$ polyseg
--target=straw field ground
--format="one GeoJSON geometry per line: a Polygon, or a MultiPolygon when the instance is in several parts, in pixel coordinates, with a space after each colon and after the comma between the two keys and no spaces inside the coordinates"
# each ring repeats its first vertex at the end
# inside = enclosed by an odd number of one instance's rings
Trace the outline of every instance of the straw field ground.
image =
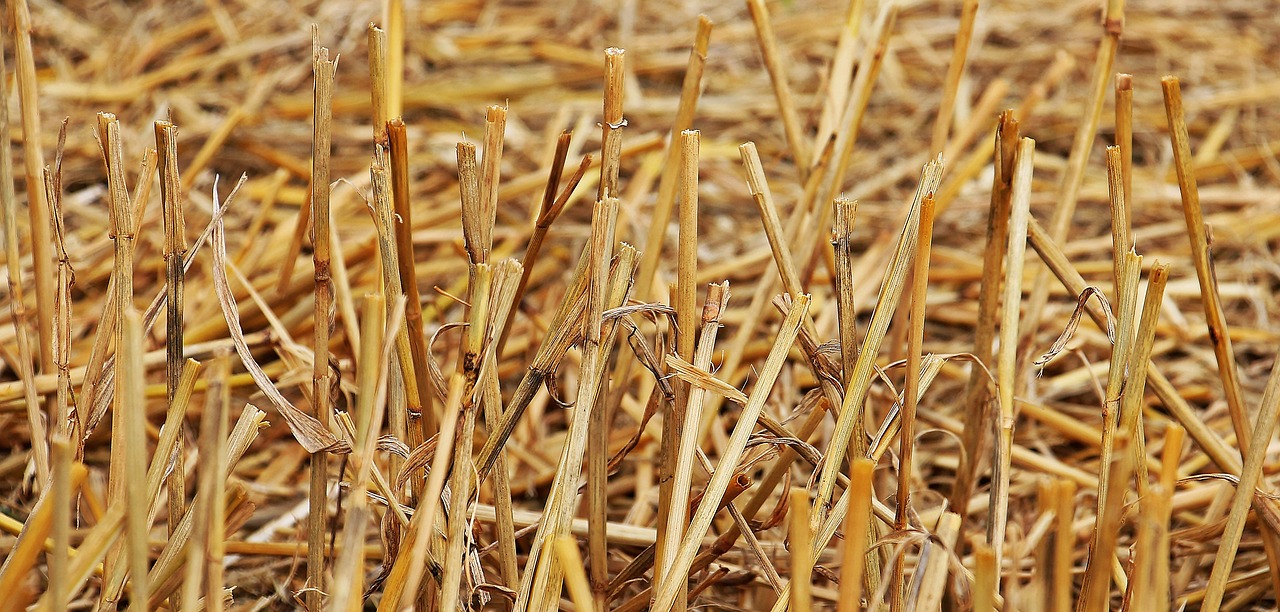
{"type": "Polygon", "coordinates": [[[1280,258],[1280,13],[1273,2],[1030,0],[651,1],[317,0],[6,0],[0,33],[0,183],[5,267],[0,329],[0,610],[134,609],[531,610],[1275,610],[1280,584],[1280,361],[1280,258]]]}

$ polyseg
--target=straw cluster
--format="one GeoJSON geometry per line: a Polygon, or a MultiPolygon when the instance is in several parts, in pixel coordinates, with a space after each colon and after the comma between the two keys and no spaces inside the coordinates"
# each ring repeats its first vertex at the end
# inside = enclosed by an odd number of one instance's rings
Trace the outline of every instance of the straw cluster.
{"type": "Polygon", "coordinates": [[[0,609],[343,610],[941,610],[1274,609],[1280,589],[1280,501],[1275,436],[1280,410],[1275,284],[1280,170],[1276,155],[1274,20],[1265,7],[1244,3],[1163,8],[1061,3],[731,2],[697,15],[682,4],[625,2],[605,6],[387,0],[380,11],[344,3],[92,3],[12,0],[6,7],[0,86],[0,184],[7,291],[0,321],[0,554],[0,609]]]}

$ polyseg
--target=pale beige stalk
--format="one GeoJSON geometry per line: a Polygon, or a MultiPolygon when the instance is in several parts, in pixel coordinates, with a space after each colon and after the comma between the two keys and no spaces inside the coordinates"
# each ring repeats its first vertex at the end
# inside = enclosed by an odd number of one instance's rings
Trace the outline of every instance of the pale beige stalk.
{"type": "Polygon", "coordinates": [[[990,500],[990,511],[986,542],[992,547],[998,576],[1002,565],[1008,510],[1015,411],[1014,400],[1014,386],[1017,376],[1016,354],[1022,294],[1022,273],[1027,240],[1027,227],[1030,211],[1031,187],[1035,141],[1024,137],[1020,141],[1012,182],[1011,215],[1009,226],[1009,246],[1006,252],[1006,270],[1003,294],[997,369],[999,404],[999,415],[990,500]]]}

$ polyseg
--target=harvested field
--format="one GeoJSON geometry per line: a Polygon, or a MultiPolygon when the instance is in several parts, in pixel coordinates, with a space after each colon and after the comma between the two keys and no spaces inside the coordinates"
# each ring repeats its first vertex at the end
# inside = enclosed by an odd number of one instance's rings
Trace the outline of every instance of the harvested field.
{"type": "Polygon", "coordinates": [[[3,19],[0,164],[5,284],[0,322],[0,610],[132,609],[535,610],[1274,610],[1280,603],[1280,322],[1280,112],[1280,15],[1269,2],[919,2],[571,2],[208,0],[204,2],[7,0],[3,19]]]}

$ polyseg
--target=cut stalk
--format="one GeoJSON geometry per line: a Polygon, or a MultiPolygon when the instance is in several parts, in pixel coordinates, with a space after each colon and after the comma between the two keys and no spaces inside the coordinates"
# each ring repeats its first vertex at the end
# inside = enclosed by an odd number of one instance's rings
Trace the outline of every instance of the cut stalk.
{"type": "MultiPolygon", "coordinates": [[[[40,373],[54,375],[53,343],[53,321],[55,290],[54,256],[50,204],[44,191],[39,187],[45,163],[41,147],[41,122],[37,97],[37,77],[31,35],[33,29],[27,0],[16,0],[10,4],[15,43],[16,78],[23,133],[23,149],[32,243],[33,274],[35,278],[39,347],[40,373]]],[[[43,457],[37,452],[37,465],[43,465],[39,482],[48,483],[47,443],[41,439],[40,446],[43,457]]]]}
{"type": "MultiPolygon", "coordinates": [[[[329,362],[329,337],[332,320],[333,289],[330,267],[330,210],[329,169],[331,146],[332,99],[336,60],[329,60],[329,49],[318,45],[318,29],[313,25],[313,130],[311,191],[310,198],[314,248],[313,253],[315,289],[312,385],[313,416],[326,431],[330,426],[333,377],[329,362]]],[[[307,581],[310,588],[306,593],[306,605],[313,610],[320,609],[326,591],[324,546],[327,520],[328,454],[322,450],[311,455],[309,489],[307,581]]]]}
{"type": "Polygon", "coordinates": [[[1123,181],[1123,190],[1125,201],[1132,206],[1133,201],[1132,178],[1133,144],[1133,131],[1132,100],[1133,96],[1132,75],[1118,72],[1115,76],[1115,139],[1121,155],[1121,162],[1123,181]]]}
{"type": "MultiPolygon", "coordinates": [[[[519,582],[519,572],[517,564],[516,540],[506,451],[498,453],[493,472],[493,483],[495,527],[498,550],[500,574],[505,585],[514,588],[519,582]]],[[[491,337],[499,337],[506,331],[503,322],[510,320],[510,313],[514,311],[519,287],[516,277],[525,278],[522,267],[514,260],[508,259],[498,263],[495,269],[494,293],[496,297],[491,299],[489,324],[491,337]]],[[[497,370],[497,358],[499,347],[491,342],[484,352],[481,368],[482,402],[486,424],[493,426],[499,422],[503,411],[500,385],[497,370]]]]}
{"type": "Polygon", "coordinates": [[[1242,456],[1247,455],[1250,432],[1247,409],[1244,404],[1236,363],[1213,268],[1212,255],[1193,168],[1188,134],[1184,114],[1179,80],[1175,77],[1167,76],[1162,79],[1166,112],[1168,120],[1185,220],[1207,325],[1232,422],[1242,456]]]}
{"type": "Polygon", "coordinates": [[[841,550],[842,560],[837,608],[839,612],[854,612],[861,609],[863,580],[862,575],[866,558],[867,539],[861,535],[867,533],[871,525],[871,511],[874,494],[873,485],[874,461],[865,457],[857,457],[852,462],[850,470],[851,503],[843,524],[845,537],[841,550]]]}
{"type": "MultiPolygon", "coordinates": [[[[681,464],[687,439],[696,446],[698,427],[701,421],[701,405],[698,406],[699,421],[689,428],[688,414],[695,389],[686,384],[678,384],[676,390],[676,403],[664,418],[659,464],[660,478],[657,560],[655,567],[655,582],[659,582],[671,567],[675,551],[684,532],[684,514],[687,509],[676,506],[686,505],[690,473],[680,474],[679,469],[692,470],[692,446],[688,451],[687,463],[681,464]]],[[[677,252],[677,279],[674,300],[677,326],[676,337],[676,354],[687,362],[693,362],[699,324],[696,308],[696,288],[698,233],[698,172],[700,137],[697,131],[687,130],[680,133],[681,168],[680,179],[679,241],[677,252]]],[[[683,598],[677,598],[676,611],[683,610],[683,598]]],[[[699,405],[703,396],[699,393],[699,405]]]]}
{"type": "Polygon", "coordinates": [[[904,285],[906,272],[915,249],[916,231],[919,221],[919,212],[924,197],[936,190],[942,167],[939,162],[931,162],[926,165],[899,238],[896,250],[890,262],[871,321],[853,372],[846,387],[846,393],[837,423],[827,450],[817,490],[811,526],[816,530],[831,508],[832,494],[846,454],[856,457],[865,454],[867,440],[863,420],[863,403],[870,389],[873,366],[904,285]]]}
{"type": "MultiPolygon", "coordinates": [[[[805,292],[794,262],[788,240],[784,236],[784,230],[754,142],[748,142],[739,146],[739,151],[747,177],[748,186],[755,202],[776,264],[781,277],[784,291],[792,297],[805,292]]],[[[800,338],[802,348],[827,400],[833,405],[838,405],[842,400],[841,391],[833,379],[838,378],[834,366],[826,367],[827,361],[817,348],[818,333],[811,319],[806,318],[802,325],[800,338]]]]}
{"type": "Polygon", "coordinates": [[[1139,498],[1147,497],[1148,481],[1147,460],[1143,436],[1142,413],[1147,375],[1147,370],[1144,365],[1150,363],[1156,331],[1163,302],[1164,291],[1168,278],[1168,265],[1157,261],[1149,272],[1147,290],[1133,348],[1127,368],[1130,374],[1125,384],[1119,413],[1120,429],[1127,432],[1131,442],[1137,491],[1139,498]]]}
{"type": "MultiPolygon", "coordinates": [[[[156,149],[159,155],[159,164],[163,226],[165,236],[164,251],[167,306],[166,315],[166,378],[167,402],[172,403],[178,390],[185,361],[183,337],[183,321],[185,272],[182,266],[186,256],[185,224],[182,206],[182,189],[177,163],[177,131],[173,123],[158,120],[155,124],[156,149]]],[[[167,480],[168,514],[176,519],[185,513],[186,492],[183,442],[179,436],[170,459],[175,465],[167,480]]],[[[170,534],[176,525],[170,524],[170,534]]]]}
{"type": "Polygon", "coordinates": [[[1165,444],[1159,481],[1150,487],[1150,496],[1140,502],[1148,507],[1136,517],[1138,533],[1134,556],[1134,578],[1132,584],[1131,604],[1135,609],[1152,610],[1158,612],[1166,612],[1170,609],[1169,580],[1169,523],[1173,489],[1176,485],[1178,465],[1182,449],[1184,430],[1175,424],[1171,424],[1165,435],[1165,444]]]}
{"type": "Polygon", "coordinates": [[[373,447],[380,433],[387,394],[386,385],[393,342],[388,343],[384,352],[384,337],[395,337],[385,325],[386,307],[381,296],[375,294],[364,297],[361,323],[362,327],[358,379],[361,391],[356,408],[356,423],[353,452],[350,458],[352,491],[344,522],[342,552],[335,564],[335,575],[345,578],[335,581],[332,602],[332,610],[343,612],[362,609],[362,596],[365,532],[369,514],[367,497],[368,483],[374,460],[373,447]]]}
{"type": "MultiPolygon", "coordinates": [[[[901,531],[907,527],[911,501],[911,479],[913,464],[916,413],[919,402],[922,350],[928,282],[929,263],[932,241],[935,208],[932,196],[927,194],[922,204],[912,282],[906,379],[904,392],[906,396],[901,414],[897,501],[894,528],[901,531]]],[[[901,609],[903,595],[902,582],[905,570],[905,555],[899,555],[895,563],[893,572],[895,583],[890,594],[893,601],[897,601],[896,609],[901,609]]]]}
{"type": "MultiPolygon", "coordinates": [[[[389,162],[391,178],[396,249],[400,282],[407,304],[405,319],[413,368],[412,373],[417,388],[420,407],[418,414],[410,411],[408,415],[409,442],[414,448],[435,432],[437,427],[428,369],[426,344],[412,238],[412,209],[409,196],[409,176],[406,126],[398,116],[387,124],[389,162]]],[[[421,492],[419,486],[414,488],[415,495],[421,492]]],[[[412,482],[421,482],[416,477],[412,482]]]]}
{"type": "Polygon", "coordinates": [[[1261,477],[1269,442],[1280,418],[1280,360],[1272,369],[1253,430],[1253,437],[1249,443],[1249,448],[1223,532],[1206,590],[1201,610],[1217,610],[1221,605],[1251,505],[1258,499],[1256,493],[1261,477]]]}
{"type": "MultiPolygon", "coordinates": [[[[62,155],[66,132],[66,121],[64,121],[59,136],[58,158],[53,169],[45,171],[45,188],[53,208],[54,234],[58,256],[58,278],[55,323],[55,363],[58,369],[55,409],[49,416],[53,436],[61,436],[75,442],[73,454],[76,458],[83,454],[82,447],[79,442],[82,428],[80,414],[76,411],[70,371],[71,347],[73,338],[71,289],[74,282],[74,272],[66,245],[65,219],[62,196],[62,155]]],[[[28,333],[23,322],[23,327],[18,329],[20,352],[24,370],[32,375],[30,347],[21,348],[24,342],[29,343],[28,333]]],[[[30,405],[36,402],[33,390],[27,390],[26,397],[30,405]]],[[[11,177],[11,166],[7,160],[4,164],[9,169],[0,174],[11,177]]],[[[16,317],[14,321],[26,321],[16,317]]],[[[4,67],[0,61],[0,71],[4,67]]]]}
{"type": "Polygon", "coordinates": [[[472,264],[473,285],[470,292],[471,303],[468,312],[468,328],[463,340],[462,353],[457,365],[465,381],[459,419],[461,426],[457,433],[451,472],[447,530],[447,546],[440,589],[440,609],[445,610],[464,610],[468,608],[461,603],[460,592],[467,542],[468,507],[473,490],[472,443],[476,418],[475,391],[487,329],[492,273],[488,263],[472,264]]]}
{"type": "MultiPolygon", "coordinates": [[[[585,455],[591,410],[604,408],[596,406],[608,355],[617,331],[614,326],[606,339],[602,334],[603,314],[607,301],[616,305],[622,296],[611,295],[607,287],[618,203],[616,198],[597,202],[594,210],[590,254],[590,278],[584,327],[582,375],[567,440],[563,449],[546,506],[546,515],[535,536],[532,550],[540,551],[543,543],[569,531],[580,474],[585,455]]],[[[559,591],[560,570],[554,558],[549,557],[544,560],[532,558],[527,562],[516,604],[517,609],[543,610],[555,604],[553,590],[559,591]]],[[[622,254],[632,261],[619,269],[619,277],[630,280],[636,252],[625,246],[622,254]]]]}
{"type": "Polygon", "coordinates": [[[623,82],[625,66],[625,50],[611,47],[605,50],[605,77],[601,151],[601,171],[597,199],[602,201],[606,199],[619,197],[618,184],[622,143],[622,131],[626,124],[623,112],[623,82]]]}
{"type": "Polygon", "coordinates": [[[812,609],[812,574],[814,561],[809,526],[810,499],[807,489],[800,487],[793,487],[789,494],[789,548],[791,555],[791,572],[792,610],[806,612],[812,609]]]}
{"type": "Polygon", "coordinates": [[[73,463],[73,451],[70,440],[63,434],[55,434],[52,443],[52,492],[51,496],[52,510],[52,550],[48,557],[48,592],[53,593],[53,612],[64,612],[68,608],[69,599],[66,595],[68,588],[69,553],[72,524],[72,497],[76,491],[72,478],[73,469],[77,467],[82,479],[85,472],[83,464],[73,463]]]}
{"type": "Polygon", "coordinates": [[[428,547],[432,538],[434,523],[452,456],[465,381],[461,374],[455,373],[449,381],[449,389],[444,406],[442,422],[428,480],[412,521],[401,544],[402,548],[383,589],[383,597],[379,605],[379,612],[387,612],[411,605],[418,599],[418,590],[425,570],[428,547]]]}
{"type": "MultiPolygon", "coordinates": [[[[115,259],[113,271],[116,293],[117,321],[123,321],[122,314],[132,307],[135,242],[133,209],[125,185],[122,147],[119,130],[119,123],[113,114],[98,113],[98,137],[102,144],[108,179],[111,209],[111,236],[115,244],[115,259]]],[[[123,487],[124,449],[119,445],[113,445],[111,451],[111,469],[109,503],[121,503],[124,498],[123,487]]],[[[122,435],[122,421],[116,416],[124,411],[123,385],[116,385],[115,410],[112,417],[112,435],[122,435]]],[[[116,346],[121,347],[125,339],[123,325],[117,325],[116,346]]]]}
{"type": "Polygon", "coordinates": [[[857,312],[854,297],[854,283],[853,272],[854,260],[852,239],[857,211],[857,201],[838,197],[834,202],[835,211],[834,216],[833,243],[836,265],[836,295],[838,314],[838,326],[843,380],[848,380],[853,373],[858,355],[857,332],[857,312]]]}
{"type": "Polygon", "coordinates": [[[1109,203],[1111,218],[1113,270],[1113,299],[1118,308],[1122,305],[1121,290],[1124,280],[1125,257],[1134,247],[1131,222],[1131,205],[1125,184],[1124,167],[1124,150],[1117,146],[1107,147],[1106,156],[1108,183],[1109,203]]]}
{"type": "MultiPolygon", "coordinates": [[[[162,484],[161,479],[170,462],[164,457],[171,457],[178,440],[182,433],[185,415],[196,381],[199,363],[188,359],[185,364],[174,398],[167,410],[151,465],[146,474],[148,508],[146,525],[150,526],[159,510],[158,493],[162,484]]],[[[103,590],[108,600],[118,599],[123,591],[127,575],[120,563],[127,551],[121,548],[117,548],[112,551],[112,555],[104,565],[115,568],[112,574],[106,574],[103,590]]],[[[184,515],[169,518],[171,538],[176,538],[180,527],[180,522],[184,515]]]]}
{"type": "MultiPolygon", "coordinates": [[[[697,445],[697,428],[701,420],[706,388],[695,386],[688,391],[688,402],[684,412],[684,421],[680,429],[679,443],[675,458],[669,516],[665,524],[678,527],[659,535],[666,538],[665,549],[669,554],[665,557],[659,557],[658,563],[663,573],[668,572],[674,560],[674,554],[683,538],[689,504],[694,455],[697,445]]],[[[702,313],[702,324],[693,365],[703,371],[709,368],[713,355],[721,317],[727,309],[729,295],[727,283],[710,285],[702,313]]]]}
{"type": "Polygon", "coordinates": [[[123,500],[126,505],[126,528],[131,589],[132,610],[145,610],[150,591],[147,574],[149,566],[148,531],[148,504],[146,480],[135,476],[147,473],[145,426],[146,422],[145,377],[142,322],[139,313],[129,304],[121,314],[122,329],[118,366],[122,368],[122,384],[117,386],[122,391],[113,420],[122,419],[121,438],[114,438],[123,444],[125,474],[136,475],[126,478],[122,486],[124,493],[123,500]]]}
{"type": "Polygon", "coordinates": [[[975,558],[974,583],[974,604],[973,611],[978,612],[994,612],[998,585],[998,569],[995,553],[989,545],[979,541],[975,546],[974,554],[975,558]]]}
{"type": "MultiPolygon", "coordinates": [[[[1007,248],[1013,176],[1019,140],[1019,124],[1012,111],[1006,111],[1001,114],[995,136],[995,155],[993,187],[987,221],[986,245],[983,256],[982,278],[977,303],[978,312],[975,324],[974,356],[980,364],[993,362],[993,345],[997,332],[1004,256],[1007,248]]],[[[965,417],[962,438],[963,450],[950,500],[951,507],[959,509],[963,524],[985,446],[984,439],[987,429],[982,425],[990,405],[991,393],[988,379],[980,367],[971,368],[965,399],[965,417]]]]}
{"type": "MultiPolygon", "coordinates": [[[[39,485],[42,490],[49,484],[49,469],[44,438],[45,416],[41,412],[35,384],[36,371],[33,363],[34,357],[28,327],[28,315],[24,300],[21,267],[21,249],[17,228],[17,203],[15,194],[8,112],[8,107],[5,103],[0,110],[0,171],[0,204],[3,208],[4,239],[8,281],[8,302],[18,348],[18,373],[21,379],[31,438],[31,446],[39,485]]],[[[0,80],[0,99],[8,100],[7,79],[0,80]]],[[[35,250],[37,274],[40,266],[38,236],[33,231],[33,240],[37,246],[35,250]]],[[[37,214],[38,203],[33,193],[29,206],[33,219],[37,214]]],[[[20,54],[24,35],[28,38],[26,44],[29,52],[29,36],[25,30],[20,30],[19,39],[20,54]]],[[[26,11],[25,0],[13,4],[15,12],[26,11]]],[[[28,172],[28,191],[41,191],[30,187],[33,183],[28,172]]],[[[24,144],[28,151],[34,147],[30,138],[24,144]]],[[[4,61],[0,56],[0,74],[4,74],[4,61]]],[[[24,97],[23,121],[27,120],[24,97]]],[[[41,370],[47,374],[51,371],[44,368],[42,360],[41,370]]],[[[48,350],[41,349],[41,359],[48,350]]],[[[40,336],[42,341],[53,339],[40,336]]],[[[39,154],[38,143],[34,151],[39,154]]],[[[38,307],[41,302],[37,292],[38,307]]]]}
{"type": "Polygon", "coordinates": [[[1075,508],[1076,482],[1066,479],[1059,479],[1057,483],[1058,492],[1055,525],[1053,567],[1052,574],[1050,611],[1055,612],[1068,612],[1072,609],[1074,557],[1076,537],[1073,524],[1075,508]]]}
{"type": "MultiPolygon", "coordinates": [[[[101,145],[107,174],[110,209],[110,237],[114,243],[114,258],[112,276],[115,288],[115,315],[116,319],[115,340],[118,351],[126,340],[122,313],[132,308],[135,241],[133,210],[125,184],[119,123],[115,116],[107,113],[98,113],[97,136],[101,145]]],[[[126,445],[112,444],[110,450],[110,461],[108,483],[108,505],[126,504],[126,445]]],[[[125,439],[126,414],[134,407],[128,406],[125,385],[117,384],[114,389],[111,419],[112,439],[125,439]]],[[[104,568],[104,573],[110,576],[116,574],[114,554],[104,568]]],[[[104,590],[102,601],[104,605],[114,604],[113,595],[104,590]]],[[[116,360],[116,380],[131,373],[119,371],[120,361],[116,360]]]]}
{"type": "Polygon", "coordinates": [[[1089,559],[1081,595],[1076,609],[1081,612],[1098,612],[1109,609],[1108,603],[1111,597],[1112,561],[1119,533],[1124,494],[1128,489],[1133,466],[1127,431],[1117,431],[1115,446],[1116,452],[1108,468],[1110,472],[1107,496],[1110,501],[1098,520],[1097,537],[1094,553],[1089,559]]]}
{"type": "Polygon", "coordinates": [[[183,592],[183,610],[199,610],[201,594],[205,595],[205,604],[221,605],[223,530],[225,515],[225,490],[226,468],[223,464],[226,445],[226,418],[230,400],[230,388],[224,383],[230,372],[230,357],[221,354],[210,365],[209,387],[206,393],[206,402],[202,416],[199,440],[198,492],[190,514],[195,519],[191,525],[183,592]]]}
{"type": "MultiPolygon", "coordinates": [[[[371,209],[377,231],[382,272],[382,291],[388,298],[385,308],[394,308],[401,296],[405,295],[400,268],[400,258],[396,236],[396,222],[391,181],[386,165],[387,161],[382,147],[375,147],[375,156],[370,168],[373,202],[371,209]]],[[[421,394],[428,389],[418,387],[409,327],[403,323],[394,333],[395,351],[390,377],[388,416],[390,434],[400,440],[409,440],[408,426],[410,415],[422,413],[421,394]]],[[[393,480],[400,476],[402,462],[399,457],[392,456],[389,466],[393,480]]],[[[386,318],[404,322],[406,318],[388,312],[386,318]]]]}
{"type": "Polygon", "coordinates": [[[997,442],[994,459],[987,541],[994,555],[997,577],[1002,564],[1008,508],[1014,421],[1014,386],[1017,375],[1016,353],[1022,294],[1022,274],[1026,249],[1035,141],[1025,137],[1020,140],[1012,181],[1011,212],[999,339],[998,366],[997,371],[1000,415],[997,424],[997,442]]]}
{"type": "Polygon", "coordinates": [[[1102,431],[1099,463],[1099,488],[1097,496],[1097,517],[1102,515],[1107,502],[1109,471],[1105,466],[1111,465],[1116,431],[1120,424],[1120,417],[1126,380],[1135,374],[1128,369],[1135,339],[1135,330],[1137,326],[1137,293],[1143,256],[1128,251],[1121,256],[1121,276],[1116,304],[1119,314],[1115,345],[1113,346],[1102,414],[1102,431]]]}
{"type": "Polygon", "coordinates": [[[493,241],[492,235],[497,209],[499,191],[501,162],[503,153],[506,124],[507,109],[501,106],[491,105],[487,110],[481,171],[479,178],[479,217],[476,222],[483,253],[480,259],[473,259],[471,263],[488,263],[493,241]]]}
{"type": "Polygon", "coordinates": [[[371,22],[367,29],[368,65],[370,80],[370,92],[372,115],[374,145],[388,146],[388,121],[390,117],[387,112],[387,39],[386,32],[371,22]]]}

